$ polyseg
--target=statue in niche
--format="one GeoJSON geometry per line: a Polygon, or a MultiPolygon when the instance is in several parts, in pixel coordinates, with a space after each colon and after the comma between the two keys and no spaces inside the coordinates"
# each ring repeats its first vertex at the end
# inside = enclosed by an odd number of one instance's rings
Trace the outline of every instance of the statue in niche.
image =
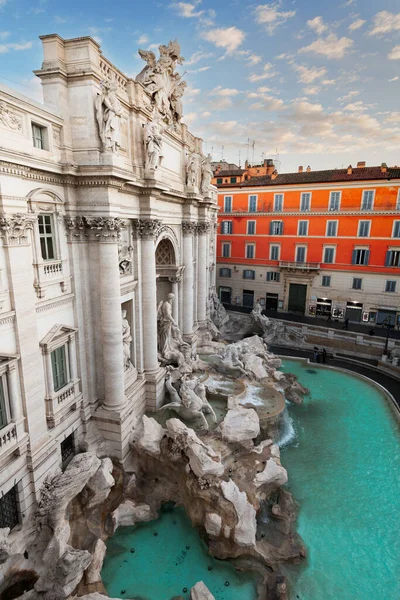
{"type": "Polygon", "coordinates": [[[148,171],[156,170],[161,163],[163,157],[162,154],[162,135],[167,128],[162,127],[158,115],[156,114],[152,121],[146,123],[144,130],[145,158],[145,170],[148,171]]]}
{"type": "Polygon", "coordinates": [[[118,253],[119,267],[120,275],[127,275],[132,273],[132,254],[133,250],[132,246],[129,246],[125,244],[120,244],[118,249],[118,253]]]}
{"type": "Polygon", "coordinates": [[[188,155],[188,161],[186,167],[186,182],[188,187],[193,188],[197,187],[198,178],[199,160],[198,153],[193,152],[188,155]]]}
{"type": "Polygon", "coordinates": [[[98,94],[95,102],[96,116],[99,128],[99,132],[104,152],[111,152],[116,153],[121,144],[120,123],[122,112],[122,107],[116,93],[117,88],[115,83],[110,80],[104,80],[101,84],[101,93],[98,94]]]}
{"type": "Polygon", "coordinates": [[[211,181],[213,177],[213,173],[211,164],[212,158],[209,153],[208,156],[203,158],[201,162],[201,192],[206,195],[208,195],[210,186],[211,185],[211,181]]]}
{"type": "Polygon", "coordinates": [[[152,98],[155,108],[160,115],[163,121],[169,125],[178,125],[182,116],[182,105],[181,98],[186,87],[186,83],[180,80],[183,78],[178,74],[174,72],[177,64],[182,64],[184,60],[180,55],[180,44],[176,41],[170,41],[168,45],[160,45],[159,50],[160,56],[158,60],[152,51],[146,51],[139,49],[139,55],[147,64],[139,74],[135,80],[143,85],[152,98]]]}
{"type": "Polygon", "coordinates": [[[131,357],[131,345],[132,339],[130,326],[126,316],[128,311],[122,310],[121,317],[122,315],[122,331],[123,349],[124,369],[125,371],[129,370],[132,366],[131,357]]]}
{"type": "Polygon", "coordinates": [[[158,306],[157,314],[158,324],[158,342],[160,361],[165,364],[177,364],[181,372],[192,372],[191,363],[191,347],[184,341],[180,330],[172,315],[172,306],[175,296],[171,292],[165,301],[161,301],[158,306]]]}

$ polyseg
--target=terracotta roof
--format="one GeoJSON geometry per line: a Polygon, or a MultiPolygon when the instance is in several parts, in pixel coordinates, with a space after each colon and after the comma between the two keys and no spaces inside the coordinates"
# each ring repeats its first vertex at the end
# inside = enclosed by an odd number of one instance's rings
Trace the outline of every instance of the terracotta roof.
{"type": "Polygon", "coordinates": [[[279,174],[274,180],[268,175],[251,178],[237,185],[241,187],[270,186],[275,186],[291,184],[307,184],[329,182],[345,182],[358,181],[395,179],[400,178],[400,168],[388,168],[386,172],[383,172],[380,166],[373,167],[353,168],[350,175],[347,169],[337,169],[317,171],[288,173],[279,174]]]}
{"type": "Polygon", "coordinates": [[[234,170],[226,170],[214,173],[214,177],[222,177],[237,176],[241,176],[246,171],[243,169],[236,169],[234,170]]]}

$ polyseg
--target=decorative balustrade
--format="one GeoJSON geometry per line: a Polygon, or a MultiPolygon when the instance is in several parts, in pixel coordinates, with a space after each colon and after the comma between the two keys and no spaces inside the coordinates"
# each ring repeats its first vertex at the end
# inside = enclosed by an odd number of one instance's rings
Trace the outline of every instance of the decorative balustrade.
{"type": "Polygon", "coordinates": [[[74,397],[75,393],[74,385],[72,385],[65,390],[64,390],[56,396],[56,402],[58,406],[62,404],[63,402],[69,398],[74,397]]]}
{"type": "Polygon", "coordinates": [[[17,428],[15,423],[10,423],[0,430],[0,455],[1,455],[13,446],[16,446],[17,442],[17,428]]]}
{"type": "Polygon", "coordinates": [[[302,271],[319,270],[320,268],[320,263],[308,262],[286,261],[280,261],[279,263],[279,267],[281,268],[285,268],[291,270],[304,270],[302,271]]]}
{"type": "Polygon", "coordinates": [[[82,398],[82,394],[79,389],[79,379],[71,382],[65,387],[45,399],[46,405],[46,417],[48,425],[51,429],[55,427],[65,418],[68,413],[77,409],[82,398]]]}
{"type": "Polygon", "coordinates": [[[48,263],[44,264],[43,270],[44,276],[49,277],[62,275],[62,261],[56,261],[58,262],[48,263]]]}

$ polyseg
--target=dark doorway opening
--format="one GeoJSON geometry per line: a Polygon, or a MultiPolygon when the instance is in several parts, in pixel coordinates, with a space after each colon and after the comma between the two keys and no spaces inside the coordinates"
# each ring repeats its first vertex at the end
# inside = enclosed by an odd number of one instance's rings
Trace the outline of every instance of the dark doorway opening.
{"type": "Polygon", "coordinates": [[[307,285],[291,283],[289,289],[289,294],[288,311],[291,312],[305,315],[306,300],[307,292],[307,285]]]}
{"type": "Polygon", "coordinates": [[[266,300],[265,309],[268,310],[277,311],[278,307],[278,302],[279,294],[267,293],[266,296],[266,300]]]}
{"type": "Polygon", "coordinates": [[[219,292],[220,294],[220,300],[222,304],[231,304],[231,288],[221,287],[220,288],[219,292]]]}
{"type": "Polygon", "coordinates": [[[247,290],[243,290],[243,307],[252,308],[254,307],[254,291],[247,290]]]}

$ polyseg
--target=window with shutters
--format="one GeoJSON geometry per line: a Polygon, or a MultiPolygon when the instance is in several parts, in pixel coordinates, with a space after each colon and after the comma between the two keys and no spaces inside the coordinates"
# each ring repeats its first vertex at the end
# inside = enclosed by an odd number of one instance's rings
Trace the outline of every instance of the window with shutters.
{"type": "Polygon", "coordinates": [[[330,192],[329,205],[328,210],[331,211],[339,211],[340,208],[341,192],[330,192]]]}
{"type": "Polygon", "coordinates": [[[255,271],[253,270],[243,270],[243,278],[246,279],[255,279],[255,271]]]}
{"type": "Polygon", "coordinates": [[[47,128],[34,123],[32,123],[32,138],[34,147],[40,149],[44,150],[48,150],[48,141],[47,128]]]}
{"type": "Polygon", "coordinates": [[[56,257],[55,248],[56,248],[53,225],[53,219],[52,215],[46,215],[42,214],[38,216],[38,221],[39,235],[41,254],[43,260],[54,260],[56,257]]]}
{"type": "Polygon", "coordinates": [[[229,268],[220,268],[219,273],[221,278],[222,277],[231,277],[231,269],[229,268]]]}
{"type": "Polygon", "coordinates": [[[255,244],[246,244],[246,258],[249,259],[254,259],[255,257],[255,244]]]}
{"type": "Polygon", "coordinates": [[[296,247],[296,251],[295,258],[296,262],[300,263],[304,263],[306,260],[306,247],[302,246],[298,246],[296,247]]]}
{"type": "Polygon", "coordinates": [[[235,183],[237,182],[237,178],[235,177],[231,177],[230,179],[230,183],[235,183]]]}
{"type": "Polygon", "coordinates": [[[388,280],[387,282],[386,280],[385,292],[389,292],[393,293],[396,292],[396,284],[397,282],[392,280],[388,280]]]}
{"type": "Polygon", "coordinates": [[[280,280],[280,273],[278,272],[267,272],[267,281],[270,282],[279,282],[280,280]]]}
{"type": "Polygon", "coordinates": [[[248,206],[248,211],[251,212],[256,212],[257,210],[257,196],[255,195],[249,195],[248,206]]]}
{"type": "Polygon", "coordinates": [[[325,275],[323,275],[322,278],[322,287],[330,287],[331,285],[331,276],[325,275]]]}
{"type": "Polygon", "coordinates": [[[65,345],[54,350],[51,354],[51,360],[53,379],[53,383],[54,391],[56,392],[63,388],[69,382],[69,377],[67,368],[66,347],[65,345]]]}
{"type": "Polygon", "coordinates": [[[256,221],[247,221],[247,234],[250,235],[254,235],[256,232],[256,221]]]}
{"type": "Polygon", "coordinates": [[[278,245],[271,245],[270,248],[270,260],[279,260],[280,254],[280,246],[278,245]]]}
{"type": "Polygon", "coordinates": [[[282,194],[275,194],[274,197],[274,212],[281,212],[283,211],[283,207],[284,195],[282,194]]]}
{"type": "Polygon", "coordinates": [[[298,236],[307,236],[308,234],[308,221],[299,221],[298,224],[298,236]]]}
{"type": "Polygon", "coordinates": [[[223,183],[223,179],[221,178],[217,178],[216,183],[218,184],[216,185],[221,184],[223,183]]]}
{"type": "Polygon", "coordinates": [[[335,255],[335,248],[333,247],[325,247],[324,250],[323,258],[323,262],[327,264],[332,264],[334,263],[335,255]]]}
{"type": "Polygon", "coordinates": [[[281,221],[272,221],[270,224],[270,235],[283,235],[283,222],[281,221]]]}
{"type": "Polygon", "coordinates": [[[339,221],[327,221],[326,236],[329,237],[335,237],[337,236],[338,222],[339,221]]]}
{"type": "Polygon", "coordinates": [[[228,258],[226,257],[230,257],[231,251],[231,244],[227,243],[223,243],[222,246],[222,256],[228,258]]]}
{"type": "Polygon", "coordinates": [[[358,290],[362,289],[362,278],[353,278],[352,285],[352,289],[358,290]]]}
{"type": "Polygon", "coordinates": [[[374,201],[374,197],[375,191],[373,190],[364,190],[363,193],[362,197],[361,210],[366,211],[372,210],[374,201]]]}
{"type": "Polygon", "coordinates": [[[355,265],[368,265],[369,263],[369,259],[370,251],[367,249],[359,249],[355,248],[353,251],[352,260],[352,264],[355,265]]]}
{"type": "Polygon", "coordinates": [[[301,193],[300,204],[300,211],[302,212],[306,212],[310,211],[311,203],[311,193],[301,193]]]}
{"type": "Polygon", "coordinates": [[[366,221],[360,220],[358,226],[358,237],[369,237],[370,233],[370,231],[371,221],[366,221]]]}
{"type": "Polygon", "coordinates": [[[233,221],[222,221],[221,226],[221,234],[232,234],[233,229],[232,222],[233,221]]]}
{"type": "Polygon", "coordinates": [[[392,237],[395,238],[400,238],[400,221],[394,221],[393,226],[393,230],[392,237]]]}
{"type": "Polygon", "coordinates": [[[228,213],[232,212],[232,196],[225,196],[224,199],[224,212],[228,213]]]}
{"type": "Polygon", "coordinates": [[[386,255],[385,266],[389,266],[400,267],[400,249],[396,250],[391,250],[386,253],[386,255]]]}

